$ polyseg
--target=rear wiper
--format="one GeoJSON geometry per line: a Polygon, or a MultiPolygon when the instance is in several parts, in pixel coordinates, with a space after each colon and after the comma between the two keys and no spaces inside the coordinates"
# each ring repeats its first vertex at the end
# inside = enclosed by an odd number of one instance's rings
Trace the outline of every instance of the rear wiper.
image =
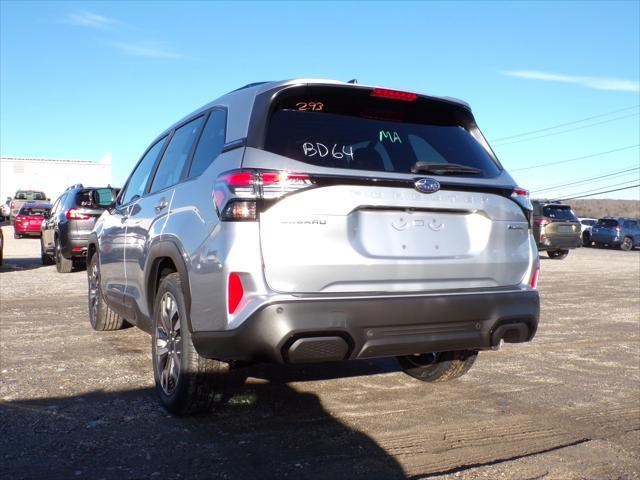
{"type": "Polygon", "coordinates": [[[459,164],[450,163],[416,162],[411,168],[411,173],[422,173],[443,174],[460,173],[479,174],[483,172],[480,169],[459,164]]]}

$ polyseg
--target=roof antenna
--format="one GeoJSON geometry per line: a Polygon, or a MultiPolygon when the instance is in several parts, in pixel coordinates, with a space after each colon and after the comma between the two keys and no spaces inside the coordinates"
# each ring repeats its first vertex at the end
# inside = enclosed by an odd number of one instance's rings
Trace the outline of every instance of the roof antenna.
{"type": "Polygon", "coordinates": [[[358,84],[357,78],[356,80],[355,78],[350,80],[346,83],[353,84],[358,84]]]}

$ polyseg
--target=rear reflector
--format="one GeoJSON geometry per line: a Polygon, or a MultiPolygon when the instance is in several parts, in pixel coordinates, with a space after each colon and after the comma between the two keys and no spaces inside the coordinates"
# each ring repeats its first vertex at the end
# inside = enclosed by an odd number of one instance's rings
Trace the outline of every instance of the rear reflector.
{"type": "Polygon", "coordinates": [[[540,270],[541,269],[537,268],[533,271],[530,282],[530,287],[533,289],[537,289],[538,279],[540,270]]]}
{"type": "Polygon", "coordinates": [[[408,92],[386,89],[380,88],[376,88],[372,91],[371,96],[376,97],[393,99],[403,101],[414,101],[418,98],[417,94],[408,92]]]}
{"type": "Polygon", "coordinates": [[[233,272],[229,275],[228,284],[228,311],[231,315],[235,312],[243,297],[244,291],[242,283],[240,277],[238,273],[233,272]]]}

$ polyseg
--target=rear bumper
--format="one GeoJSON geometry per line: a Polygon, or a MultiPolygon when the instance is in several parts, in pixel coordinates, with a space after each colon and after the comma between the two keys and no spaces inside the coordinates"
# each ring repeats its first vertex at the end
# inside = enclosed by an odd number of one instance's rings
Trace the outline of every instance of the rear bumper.
{"type": "Polygon", "coordinates": [[[40,227],[29,227],[31,226],[25,227],[19,226],[18,224],[14,224],[14,230],[16,234],[25,235],[35,236],[39,236],[41,235],[41,231],[40,227]]]}
{"type": "Polygon", "coordinates": [[[88,241],[88,235],[68,235],[65,242],[61,242],[61,247],[62,253],[65,258],[78,258],[85,257],[87,253],[88,241]]]}
{"type": "Polygon", "coordinates": [[[192,332],[195,349],[203,356],[222,360],[263,361],[293,363],[357,359],[465,349],[487,349],[498,345],[502,339],[513,343],[531,341],[537,329],[539,314],[539,296],[536,290],[525,289],[516,291],[489,291],[469,293],[416,296],[339,299],[330,300],[306,299],[268,304],[257,311],[234,330],[218,332],[192,332]]]}
{"type": "Polygon", "coordinates": [[[615,245],[622,243],[624,237],[623,236],[596,234],[591,233],[591,241],[599,243],[604,243],[608,244],[615,245]]]}
{"type": "Polygon", "coordinates": [[[582,240],[580,236],[570,237],[545,237],[543,241],[538,244],[538,249],[541,250],[572,249],[581,246],[582,240]]]}

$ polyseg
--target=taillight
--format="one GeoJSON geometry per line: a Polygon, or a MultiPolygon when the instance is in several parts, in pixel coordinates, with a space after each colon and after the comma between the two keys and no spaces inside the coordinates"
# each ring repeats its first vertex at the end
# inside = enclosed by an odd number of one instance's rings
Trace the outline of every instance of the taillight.
{"type": "Polygon", "coordinates": [[[549,220],[548,220],[544,218],[537,218],[534,223],[535,223],[535,225],[543,227],[549,224],[550,223],[549,220]]]}
{"type": "Polygon", "coordinates": [[[371,96],[376,97],[393,99],[403,101],[414,101],[418,98],[417,94],[408,92],[387,89],[381,88],[376,88],[371,92],[371,96]]]}
{"type": "Polygon", "coordinates": [[[86,214],[82,212],[78,209],[72,208],[73,209],[69,209],[66,213],[66,218],[70,220],[87,220],[91,218],[91,216],[86,214]]]}
{"type": "Polygon", "coordinates": [[[15,221],[17,222],[21,222],[25,219],[24,218],[22,215],[18,215],[15,217],[15,221]]]}
{"type": "Polygon", "coordinates": [[[10,203],[10,208],[13,209],[15,205],[15,203],[16,202],[12,201],[10,203]]]}
{"type": "Polygon", "coordinates": [[[282,171],[236,170],[224,174],[218,177],[214,186],[214,200],[222,221],[233,221],[256,220],[260,205],[262,201],[273,201],[287,194],[312,186],[313,182],[309,175],[282,171]]]}
{"type": "Polygon", "coordinates": [[[228,282],[228,311],[231,315],[235,312],[242,299],[244,295],[244,289],[241,280],[240,275],[234,272],[229,275],[228,282]]]}
{"type": "Polygon", "coordinates": [[[528,190],[523,189],[519,187],[515,187],[512,191],[510,196],[521,208],[530,226],[531,224],[531,220],[533,208],[532,203],[531,203],[528,190]]]}
{"type": "Polygon", "coordinates": [[[538,268],[536,268],[533,272],[530,281],[530,287],[533,289],[537,289],[538,280],[539,276],[540,269],[538,268]]]}

